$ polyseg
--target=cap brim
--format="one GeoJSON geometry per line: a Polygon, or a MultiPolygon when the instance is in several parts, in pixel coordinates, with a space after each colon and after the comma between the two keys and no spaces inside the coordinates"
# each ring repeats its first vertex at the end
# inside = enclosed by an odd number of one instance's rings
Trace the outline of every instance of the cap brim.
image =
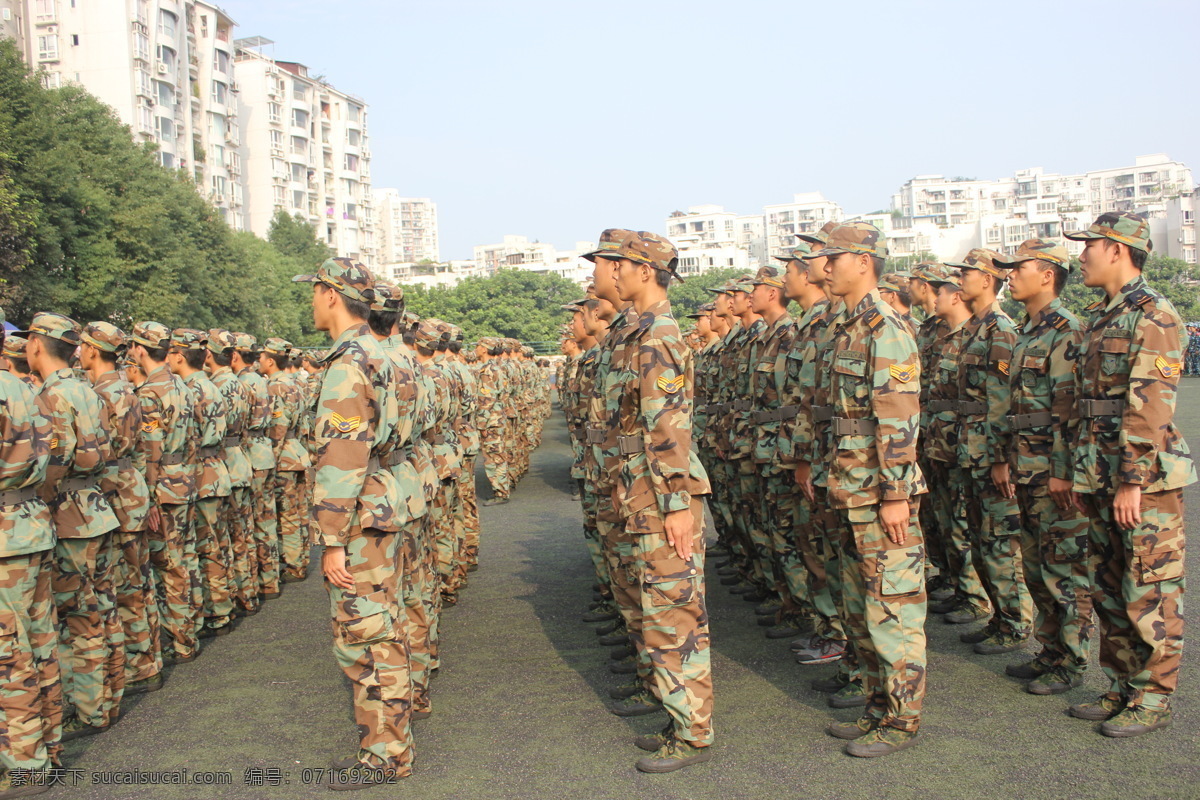
{"type": "Polygon", "coordinates": [[[799,257],[792,255],[776,255],[772,258],[784,262],[799,260],[799,257]]]}
{"type": "Polygon", "coordinates": [[[30,330],[24,330],[20,331],[10,331],[5,335],[20,338],[27,338],[31,335],[32,331],[30,330]]]}
{"type": "Polygon", "coordinates": [[[315,275],[297,275],[292,278],[292,282],[302,282],[315,283],[321,280],[315,275]]]}
{"type": "Polygon", "coordinates": [[[822,257],[828,257],[852,251],[841,248],[831,248],[825,247],[820,250],[806,255],[802,257],[806,260],[813,260],[822,257]]]}
{"type": "Polygon", "coordinates": [[[1109,238],[1096,232],[1086,231],[1079,231],[1063,234],[1066,239],[1077,241],[1081,241],[1104,238],[1109,238]]]}
{"type": "Polygon", "coordinates": [[[825,242],[816,236],[807,234],[795,234],[796,238],[814,245],[824,246],[825,242]]]}

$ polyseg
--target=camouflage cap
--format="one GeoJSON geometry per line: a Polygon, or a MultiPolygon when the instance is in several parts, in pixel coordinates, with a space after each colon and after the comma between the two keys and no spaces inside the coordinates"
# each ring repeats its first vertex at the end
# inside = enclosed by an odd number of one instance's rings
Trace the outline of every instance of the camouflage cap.
{"type": "Polygon", "coordinates": [[[1130,247],[1149,253],[1152,249],[1149,224],[1145,218],[1132,212],[1109,212],[1100,215],[1087,230],[1068,233],[1065,234],[1066,238],[1079,241],[1104,238],[1125,244],[1130,247]]]}
{"type": "Polygon", "coordinates": [[[927,281],[927,283],[930,279],[929,275],[934,275],[941,274],[937,271],[942,268],[938,262],[921,262],[914,266],[911,274],[911,278],[927,281]]]}
{"type": "Polygon", "coordinates": [[[279,337],[271,337],[265,340],[262,352],[270,355],[289,356],[292,346],[291,342],[279,337]]]}
{"type": "Polygon", "coordinates": [[[145,321],[135,324],[129,338],[130,342],[153,348],[165,348],[170,344],[171,331],[165,325],[152,321],[145,321]]]}
{"type": "Polygon", "coordinates": [[[429,350],[435,349],[437,344],[441,338],[441,332],[439,329],[439,320],[433,319],[422,319],[414,327],[410,329],[417,344],[429,350]]]}
{"type": "Polygon", "coordinates": [[[752,286],[765,285],[776,288],[782,288],[784,280],[784,270],[775,265],[768,265],[760,268],[752,280],[752,286]]]}
{"type": "Polygon", "coordinates": [[[886,238],[881,230],[872,224],[865,222],[850,222],[837,225],[829,232],[827,240],[822,248],[804,257],[808,259],[833,256],[844,253],[866,254],[886,259],[888,253],[886,238]]]}
{"type": "Polygon", "coordinates": [[[303,355],[303,351],[299,348],[293,345],[288,352],[289,358],[294,359],[300,359],[303,355]]]}
{"type": "Polygon", "coordinates": [[[997,263],[1001,255],[995,251],[984,248],[973,248],[962,261],[955,262],[951,261],[945,262],[946,266],[956,268],[960,270],[969,269],[975,269],[1003,280],[1007,277],[1007,266],[1001,263],[997,263]]]}
{"type": "Polygon", "coordinates": [[[560,308],[565,311],[574,312],[581,311],[584,304],[587,302],[588,298],[584,298],[560,305],[560,308]]]}
{"type": "Polygon", "coordinates": [[[182,328],[173,330],[170,340],[170,346],[189,350],[196,350],[203,349],[207,342],[207,334],[201,330],[182,328]]]}
{"type": "Polygon", "coordinates": [[[521,352],[528,357],[533,357],[535,354],[533,349],[529,346],[521,346],[521,352]]]}
{"type": "Polygon", "coordinates": [[[240,351],[251,352],[257,350],[257,339],[252,335],[242,332],[236,332],[233,334],[235,341],[235,348],[240,351]]]}
{"type": "Polygon", "coordinates": [[[119,365],[124,368],[140,368],[140,364],[133,355],[127,350],[119,365]]]}
{"type": "Polygon", "coordinates": [[[26,353],[27,339],[14,336],[5,336],[2,352],[3,356],[9,358],[26,359],[26,353]]]}
{"type": "Polygon", "coordinates": [[[994,260],[1007,268],[1011,268],[1025,261],[1032,260],[1038,260],[1070,271],[1071,267],[1070,256],[1065,246],[1047,240],[1036,238],[1031,238],[1022,243],[1016,252],[1010,256],[998,254],[994,260]]]}
{"type": "Polygon", "coordinates": [[[900,293],[909,293],[909,280],[911,276],[908,272],[900,271],[883,274],[878,284],[880,289],[900,293]]]}
{"type": "Polygon", "coordinates": [[[594,263],[596,257],[619,250],[626,242],[636,236],[634,231],[626,229],[612,228],[603,231],[598,242],[597,249],[581,256],[583,258],[594,263]]]}
{"type": "Polygon", "coordinates": [[[402,311],[404,305],[402,288],[396,285],[382,281],[376,281],[374,285],[375,298],[371,305],[372,311],[389,312],[395,312],[402,311]]]}
{"type": "Polygon", "coordinates": [[[120,328],[107,322],[97,321],[88,324],[84,327],[81,336],[82,341],[102,351],[115,354],[124,350],[126,346],[126,335],[120,328]]]}
{"type": "Polygon", "coordinates": [[[78,345],[81,340],[81,328],[79,324],[70,318],[63,315],[46,312],[42,312],[35,315],[28,330],[11,332],[13,337],[27,337],[32,334],[37,334],[65,342],[69,344],[78,345]]]}
{"type": "Polygon", "coordinates": [[[753,291],[753,287],[756,279],[752,276],[744,276],[732,280],[729,284],[729,292],[744,292],[749,293],[753,291]]]}
{"type": "Polygon", "coordinates": [[[374,301],[374,278],[367,268],[361,264],[345,257],[329,258],[322,263],[315,274],[294,276],[292,280],[296,282],[320,283],[330,287],[349,298],[370,304],[374,301]]]}
{"type": "Polygon", "coordinates": [[[227,350],[236,348],[237,335],[227,330],[221,329],[211,329],[209,332],[207,346],[210,351],[214,353],[219,354],[227,350]]]}
{"type": "Polygon", "coordinates": [[[796,237],[802,241],[814,245],[824,246],[828,241],[829,236],[838,225],[838,222],[830,221],[825,224],[818,232],[811,234],[805,233],[797,234],[796,237]]]}
{"type": "Polygon", "coordinates": [[[438,332],[439,332],[441,341],[450,341],[456,336],[456,327],[450,323],[440,320],[436,320],[438,332]]]}
{"type": "Polygon", "coordinates": [[[728,294],[733,291],[732,284],[733,286],[733,281],[731,280],[717,287],[710,287],[705,290],[714,294],[728,294]]]}
{"type": "Polygon", "coordinates": [[[498,344],[498,339],[494,337],[486,336],[478,338],[477,345],[489,350],[495,348],[498,344]]]}
{"type": "Polygon", "coordinates": [[[790,250],[782,254],[774,256],[775,259],[786,262],[789,261],[799,261],[812,252],[813,248],[813,244],[807,241],[800,241],[790,250]]]}
{"type": "Polygon", "coordinates": [[[940,285],[948,285],[958,290],[961,290],[961,271],[945,265],[936,265],[927,270],[928,277],[926,279],[929,284],[936,290],[940,285]]]}
{"type": "Polygon", "coordinates": [[[677,272],[678,252],[674,245],[664,237],[648,231],[639,231],[629,238],[602,252],[598,251],[593,255],[611,260],[625,259],[648,265],[657,270],[668,272],[682,282],[677,272]]]}

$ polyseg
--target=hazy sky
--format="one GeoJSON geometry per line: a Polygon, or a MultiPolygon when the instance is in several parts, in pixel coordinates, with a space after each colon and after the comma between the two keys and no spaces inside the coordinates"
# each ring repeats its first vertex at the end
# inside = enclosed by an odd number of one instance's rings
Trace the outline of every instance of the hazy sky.
{"type": "Polygon", "coordinates": [[[513,232],[568,248],[610,226],[660,230],[670,211],[712,202],[739,213],[753,213],[800,192],[819,190],[853,214],[883,208],[903,181],[918,174],[998,178],[1031,165],[1066,173],[1132,164],[1135,155],[1163,152],[1200,170],[1200,48],[1200,4],[1194,0],[1131,2],[1088,0],[815,3],[802,0],[581,1],[577,0],[225,0],[241,38],[260,34],[277,42],[266,54],[305,63],[340,89],[363,96],[369,104],[373,184],[438,202],[442,258],[469,258],[472,248],[513,232]]]}

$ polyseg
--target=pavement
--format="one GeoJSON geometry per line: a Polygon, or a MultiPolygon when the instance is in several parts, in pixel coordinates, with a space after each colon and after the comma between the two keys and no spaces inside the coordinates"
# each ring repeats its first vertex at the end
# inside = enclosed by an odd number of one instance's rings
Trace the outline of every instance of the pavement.
{"type": "MultiPolygon", "coordinates": [[[[878,761],[852,759],[822,730],[832,720],[852,720],[855,712],[831,710],[808,683],[834,669],[795,665],[786,642],[765,640],[749,605],[710,580],[717,747],[713,761],[664,776],[636,773],[633,737],[662,727],[664,714],[624,720],[606,712],[607,690],[623,680],[609,673],[591,625],[578,621],[591,598],[592,570],[581,537],[579,504],[569,497],[569,445],[560,412],[556,409],[527,476],[506,506],[483,508],[480,566],[457,606],[443,613],[442,668],[433,685],[434,715],[415,724],[415,773],[395,786],[357,791],[360,798],[718,798],[964,798],[1200,798],[1200,667],[1190,644],[1185,650],[1172,728],[1129,740],[1110,739],[1064,712],[1069,704],[1091,699],[1106,688],[1095,663],[1081,688],[1057,697],[1034,697],[1003,673],[1004,665],[1027,659],[1029,652],[980,657],[956,639],[962,627],[929,621],[928,687],[920,746],[878,761]]],[[[171,669],[165,689],[126,701],[124,717],[108,732],[66,745],[67,784],[46,797],[111,798],[328,798],[324,784],[330,759],[352,753],[356,744],[348,686],[333,659],[326,592],[317,576],[293,585],[231,636],[211,641],[198,661],[171,669]]],[[[1179,420],[1194,449],[1200,448],[1200,379],[1187,378],[1181,392],[1179,420]]],[[[1200,488],[1186,490],[1188,528],[1200,531],[1200,488]]],[[[1196,607],[1185,605],[1188,634],[1198,630],[1196,607]]],[[[480,471],[481,497],[489,496],[480,471]]],[[[1194,549],[1187,567],[1198,567],[1194,549]]]]}

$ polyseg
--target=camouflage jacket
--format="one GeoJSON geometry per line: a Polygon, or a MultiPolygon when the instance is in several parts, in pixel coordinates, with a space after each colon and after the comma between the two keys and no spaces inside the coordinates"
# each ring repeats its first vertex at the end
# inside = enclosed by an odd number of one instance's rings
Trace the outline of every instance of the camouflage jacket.
{"type": "Polygon", "coordinates": [[[971,322],[969,318],[954,328],[944,325],[940,328],[941,336],[930,346],[934,355],[930,360],[927,374],[922,375],[921,391],[924,396],[921,408],[922,432],[921,457],[952,465],[957,465],[960,430],[958,413],[960,356],[964,342],[970,330],[971,322]]]}
{"type": "Polygon", "coordinates": [[[351,539],[369,528],[378,533],[399,531],[396,510],[404,503],[394,477],[380,463],[391,453],[395,428],[399,424],[397,399],[394,395],[390,361],[365,323],[348,328],[339,335],[323,361],[324,371],[314,424],[314,438],[316,445],[312,517],[315,538],[326,546],[346,546],[351,539]]]}
{"type": "Polygon", "coordinates": [[[481,427],[485,429],[500,428],[504,426],[507,415],[504,405],[507,391],[507,376],[498,358],[492,357],[480,366],[477,383],[477,390],[479,398],[481,427]]]}
{"type": "Polygon", "coordinates": [[[843,303],[838,300],[830,302],[823,312],[813,319],[810,329],[811,344],[806,345],[804,360],[809,364],[801,374],[801,386],[810,387],[806,394],[793,436],[794,451],[797,460],[803,460],[800,455],[807,450],[807,460],[811,467],[811,477],[815,485],[826,486],[827,459],[833,443],[830,420],[833,414],[831,389],[833,362],[832,357],[834,322],[843,311],[843,303]]]}
{"type": "Polygon", "coordinates": [[[1076,403],[1075,371],[1082,339],[1082,324],[1056,298],[1033,318],[1027,319],[1019,331],[1011,367],[1011,417],[1003,438],[1014,480],[1022,484],[1045,485],[1051,477],[1067,480],[1071,478],[1071,460],[1069,451],[1076,403]]]}
{"type": "Polygon", "coordinates": [[[251,395],[247,386],[234,375],[230,367],[215,368],[210,378],[220,393],[225,403],[226,413],[226,437],[223,443],[223,460],[229,477],[231,488],[245,488],[251,485],[252,469],[244,448],[244,437],[250,409],[251,395]]]}
{"type": "Polygon", "coordinates": [[[739,323],[735,323],[726,334],[718,339],[708,358],[706,367],[707,401],[704,413],[705,418],[702,433],[702,447],[718,456],[725,449],[722,443],[726,430],[726,416],[723,410],[726,399],[730,394],[730,383],[731,375],[725,370],[731,366],[729,361],[731,348],[735,348],[742,330],[739,323]]]}
{"type": "Polygon", "coordinates": [[[1184,344],[1182,321],[1173,306],[1140,276],[1126,284],[1112,301],[1099,301],[1089,309],[1094,313],[1087,325],[1077,369],[1078,429],[1073,451],[1073,478],[1075,491],[1093,494],[1114,494],[1121,483],[1139,485],[1147,493],[1175,489],[1196,482],[1196,473],[1186,444],[1173,419],[1184,344]],[[1097,407],[1092,401],[1115,401],[1116,408],[1097,407]]]}
{"type": "Polygon", "coordinates": [[[794,470],[800,460],[809,460],[811,451],[811,431],[800,430],[803,419],[801,412],[804,403],[812,389],[816,371],[814,360],[816,344],[814,335],[817,330],[814,324],[817,320],[823,320],[829,306],[829,300],[822,298],[816,302],[795,321],[790,345],[781,352],[782,372],[779,395],[779,404],[788,411],[780,421],[776,441],[775,463],[782,468],[794,470]]]}
{"type": "Polygon", "coordinates": [[[431,449],[433,464],[438,480],[443,481],[452,478],[457,467],[455,449],[449,440],[453,407],[452,388],[444,371],[435,360],[421,364],[422,370],[433,389],[433,403],[435,411],[432,423],[423,433],[431,449]]]}
{"type": "Polygon", "coordinates": [[[198,497],[194,470],[195,426],[191,395],[180,380],[163,364],[148,373],[146,380],[136,390],[141,405],[142,415],[141,435],[135,453],[135,462],[143,471],[155,504],[181,504],[193,502],[198,497]]]}
{"type": "Polygon", "coordinates": [[[749,436],[754,460],[756,464],[773,464],[776,460],[782,409],[781,397],[785,379],[786,355],[791,348],[796,332],[796,326],[790,315],[785,313],[765,330],[756,353],[755,362],[751,367],[749,394],[751,403],[749,436]],[[770,419],[759,419],[768,415],[770,419]]]}
{"type": "Polygon", "coordinates": [[[150,507],[149,489],[141,472],[133,466],[132,457],[140,434],[142,422],[141,407],[132,384],[124,380],[114,368],[104,374],[92,385],[102,404],[101,424],[108,434],[114,460],[108,464],[101,481],[101,488],[116,514],[121,530],[131,532],[143,530],[150,507]]]}
{"type": "Polygon", "coordinates": [[[197,494],[200,499],[229,496],[231,489],[229,474],[224,461],[224,441],[227,430],[227,406],[221,392],[202,371],[196,371],[183,380],[186,387],[191,391],[194,405],[197,456],[196,460],[197,494]]]}
{"type": "Polygon", "coordinates": [[[588,477],[586,463],[590,447],[586,442],[588,424],[587,409],[588,400],[594,388],[599,347],[595,345],[582,353],[576,360],[570,380],[572,385],[571,396],[571,404],[568,410],[568,427],[571,433],[573,452],[573,461],[570,472],[571,476],[576,479],[584,479],[588,477]]]}
{"type": "Polygon", "coordinates": [[[307,449],[301,444],[300,429],[304,403],[301,390],[286,372],[278,371],[267,380],[267,390],[271,405],[269,422],[266,431],[271,442],[276,471],[303,471],[308,469],[312,463],[307,449]]]}
{"type": "Polygon", "coordinates": [[[37,398],[37,405],[51,426],[50,458],[41,495],[49,506],[57,538],[94,538],[118,527],[118,518],[98,485],[109,463],[115,461],[107,433],[102,425],[102,403],[90,385],[78,379],[70,369],[62,368],[46,376],[37,398]]]}
{"type": "Polygon", "coordinates": [[[480,414],[479,405],[478,384],[469,367],[455,356],[450,356],[447,363],[457,373],[462,390],[459,413],[455,421],[455,429],[465,457],[472,457],[478,455],[480,447],[479,418],[480,414]]]}
{"type": "Polygon", "coordinates": [[[655,504],[661,514],[689,509],[692,496],[708,494],[710,489],[708,478],[691,444],[691,413],[694,376],[687,367],[686,348],[667,301],[663,301],[632,317],[632,322],[623,331],[623,345],[616,350],[611,367],[615,392],[619,398],[616,419],[617,449],[617,481],[613,497],[615,509],[623,519],[655,504]]]}
{"type": "Polygon", "coordinates": [[[267,435],[272,413],[272,402],[268,392],[266,380],[247,366],[236,375],[247,388],[250,402],[243,443],[243,447],[254,471],[275,469],[275,457],[270,440],[267,435]]]}
{"type": "Polygon", "coordinates": [[[959,421],[958,466],[974,470],[988,469],[993,464],[1006,462],[1008,457],[1005,447],[1011,396],[1010,380],[1013,348],[1016,342],[1015,325],[997,301],[982,314],[976,314],[969,325],[959,358],[959,421]]]}
{"type": "Polygon", "coordinates": [[[698,449],[702,446],[706,447],[705,434],[708,424],[709,410],[708,406],[712,402],[711,393],[714,380],[714,365],[719,348],[720,339],[714,339],[696,352],[693,359],[695,380],[693,422],[693,443],[698,449]]]}
{"type": "Polygon", "coordinates": [[[592,391],[588,406],[588,436],[591,443],[585,454],[585,471],[593,481],[597,494],[609,495],[619,482],[617,472],[621,459],[617,444],[617,424],[621,398],[622,384],[615,365],[624,361],[627,336],[638,316],[631,304],[613,318],[605,335],[598,347],[592,391]]]}
{"type": "Polygon", "coordinates": [[[915,339],[921,361],[921,390],[920,399],[922,407],[922,427],[926,425],[925,407],[929,399],[929,384],[937,368],[937,363],[939,359],[938,342],[947,332],[947,325],[944,320],[936,316],[932,316],[922,322],[916,332],[915,339]]]}
{"type": "Polygon", "coordinates": [[[428,511],[425,488],[425,480],[421,473],[424,466],[416,446],[429,412],[422,407],[422,402],[429,402],[423,395],[423,387],[417,376],[420,368],[415,359],[396,337],[390,337],[380,344],[390,363],[392,376],[392,392],[397,402],[397,422],[393,434],[392,450],[385,464],[390,470],[397,484],[402,504],[397,507],[397,523],[404,524],[425,516],[428,511]]]}
{"type": "Polygon", "coordinates": [[[766,322],[760,317],[745,328],[737,346],[730,354],[730,360],[733,370],[728,393],[725,402],[733,404],[725,412],[725,428],[727,432],[725,444],[727,457],[736,460],[750,458],[753,454],[753,437],[755,432],[751,420],[752,407],[751,380],[758,353],[768,329],[766,322]]]}
{"type": "Polygon", "coordinates": [[[432,501],[440,490],[440,483],[434,463],[434,450],[427,433],[435,426],[437,414],[437,391],[435,383],[417,359],[408,345],[404,344],[402,336],[391,336],[383,342],[384,349],[391,356],[394,350],[401,362],[412,369],[415,389],[415,398],[411,421],[410,445],[411,449],[411,462],[419,477],[426,505],[432,501]]]}
{"type": "Polygon", "coordinates": [[[877,288],[868,293],[853,310],[843,307],[832,325],[830,395],[833,416],[829,430],[836,444],[827,454],[829,503],[840,509],[874,505],[887,500],[907,499],[927,490],[916,460],[919,429],[919,359],[915,342],[897,313],[880,298],[877,288]]]}
{"type": "Polygon", "coordinates": [[[52,434],[49,422],[38,408],[34,392],[25,382],[11,372],[0,372],[0,467],[0,493],[14,492],[12,496],[0,500],[0,557],[18,556],[53,549],[56,541],[49,510],[37,491],[44,480],[49,462],[52,434]]]}

